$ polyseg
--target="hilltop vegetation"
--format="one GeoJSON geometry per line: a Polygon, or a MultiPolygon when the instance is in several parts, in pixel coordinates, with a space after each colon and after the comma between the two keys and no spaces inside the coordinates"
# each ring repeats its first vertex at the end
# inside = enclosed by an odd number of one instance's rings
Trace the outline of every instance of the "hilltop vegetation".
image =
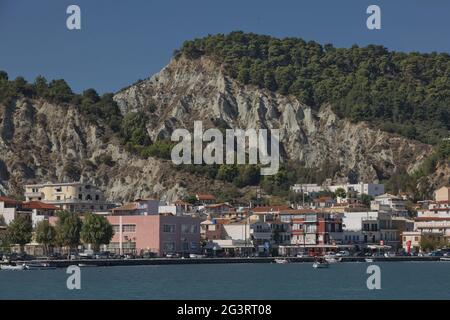
{"type": "Polygon", "coordinates": [[[273,37],[240,32],[234,32],[227,35],[220,34],[185,42],[180,50],[175,52],[176,59],[182,55],[193,60],[205,55],[221,64],[228,75],[242,83],[253,85],[286,95],[293,95],[308,106],[317,107],[330,102],[335,113],[354,122],[366,121],[386,131],[395,133],[430,144],[437,144],[443,137],[448,137],[450,128],[450,56],[445,53],[420,54],[415,52],[405,53],[389,51],[382,46],[370,45],[366,47],[336,48],[329,44],[321,45],[315,42],[294,38],[277,39],[273,37]]]}

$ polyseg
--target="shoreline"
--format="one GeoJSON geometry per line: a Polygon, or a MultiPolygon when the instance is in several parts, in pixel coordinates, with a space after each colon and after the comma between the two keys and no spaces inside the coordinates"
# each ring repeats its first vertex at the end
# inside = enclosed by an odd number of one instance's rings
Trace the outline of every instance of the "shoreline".
{"type": "MultiPolygon", "coordinates": [[[[292,263],[313,263],[314,257],[253,257],[249,258],[168,258],[134,259],[125,260],[111,259],[89,259],[67,260],[42,260],[20,261],[14,263],[34,264],[45,263],[58,268],[65,268],[72,265],[95,266],[101,267],[116,266],[128,266],[151,265],[171,265],[194,264],[218,264],[241,263],[275,263],[275,259],[285,259],[292,263]]],[[[340,263],[347,262],[361,262],[365,263],[388,262],[432,262],[441,261],[439,257],[369,257],[374,262],[367,262],[365,257],[343,257],[340,263]]],[[[5,265],[9,263],[1,262],[0,263],[5,265]]]]}

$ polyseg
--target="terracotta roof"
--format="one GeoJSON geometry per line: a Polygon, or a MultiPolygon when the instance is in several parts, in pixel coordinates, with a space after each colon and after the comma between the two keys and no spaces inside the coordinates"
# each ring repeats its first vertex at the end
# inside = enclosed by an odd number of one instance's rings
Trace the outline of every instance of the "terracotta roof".
{"type": "Polygon", "coordinates": [[[314,213],[323,212],[315,209],[288,209],[286,210],[280,211],[280,213],[281,215],[286,214],[299,214],[314,213]]]}
{"type": "Polygon", "coordinates": [[[14,199],[8,197],[2,196],[0,196],[0,202],[3,202],[9,204],[14,204],[12,205],[23,203],[20,201],[18,201],[14,199]]]}
{"type": "Polygon", "coordinates": [[[198,200],[214,200],[217,198],[213,195],[209,194],[197,194],[196,196],[198,200]]]}
{"type": "Polygon", "coordinates": [[[31,201],[23,203],[22,208],[27,209],[33,209],[52,210],[59,210],[59,208],[54,205],[45,203],[38,201],[31,201]]]}
{"type": "Polygon", "coordinates": [[[191,204],[182,200],[178,200],[174,202],[176,203],[174,204],[179,205],[190,206],[191,204]]]}
{"type": "Polygon", "coordinates": [[[432,220],[439,221],[450,221],[450,217],[446,218],[447,217],[418,217],[413,220],[415,221],[434,221],[432,220]]]}
{"type": "Polygon", "coordinates": [[[115,211],[130,211],[137,210],[136,203],[132,202],[133,203],[127,203],[119,207],[112,209],[113,213],[115,211]]]}
{"type": "Polygon", "coordinates": [[[317,199],[314,199],[314,202],[318,202],[329,201],[333,201],[333,198],[331,197],[321,197],[317,199]]]}

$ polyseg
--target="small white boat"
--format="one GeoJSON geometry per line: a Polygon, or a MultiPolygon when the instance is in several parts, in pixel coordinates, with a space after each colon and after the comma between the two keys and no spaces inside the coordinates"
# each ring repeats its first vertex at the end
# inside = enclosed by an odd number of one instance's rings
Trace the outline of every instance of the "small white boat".
{"type": "Polygon", "coordinates": [[[286,259],[275,259],[275,262],[278,264],[286,264],[290,262],[286,259]]]}
{"type": "Polygon", "coordinates": [[[326,255],[328,256],[324,256],[325,261],[331,264],[333,263],[337,263],[342,261],[342,257],[338,257],[333,255],[326,255]]]}
{"type": "Polygon", "coordinates": [[[450,257],[442,257],[441,256],[440,261],[450,261],[450,257]]]}
{"type": "Polygon", "coordinates": [[[1,265],[0,268],[2,270],[9,270],[14,271],[23,270],[25,269],[25,265],[1,265]]]}
{"type": "Polygon", "coordinates": [[[314,260],[313,267],[314,268],[327,268],[329,267],[329,263],[326,259],[320,258],[315,261],[314,260]]]}
{"type": "Polygon", "coordinates": [[[28,270],[52,270],[57,268],[54,266],[52,266],[47,263],[44,263],[40,264],[26,264],[25,267],[28,270]]]}
{"type": "Polygon", "coordinates": [[[375,262],[374,261],[374,259],[372,258],[365,258],[365,261],[369,263],[375,262]]]}
{"type": "Polygon", "coordinates": [[[81,267],[97,267],[97,265],[93,264],[89,264],[79,263],[78,266],[81,267]]]}

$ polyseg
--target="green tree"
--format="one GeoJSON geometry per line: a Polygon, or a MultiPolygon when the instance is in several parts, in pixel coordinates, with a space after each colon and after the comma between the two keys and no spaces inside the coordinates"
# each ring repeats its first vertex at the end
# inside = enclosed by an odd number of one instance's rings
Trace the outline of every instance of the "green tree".
{"type": "Polygon", "coordinates": [[[55,101],[55,102],[64,103],[70,102],[74,96],[74,95],[69,85],[62,79],[58,79],[60,80],[52,80],[49,84],[48,89],[49,97],[55,101]]]}
{"type": "Polygon", "coordinates": [[[24,246],[31,241],[32,237],[32,225],[31,220],[26,215],[20,215],[11,222],[7,228],[8,238],[9,236],[9,241],[13,244],[18,244],[20,247],[20,251],[23,252],[24,246]]]}
{"type": "Polygon", "coordinates": [[[56,243],[63,247],[69,247],[68,258],[70,255],[71,249],[75,248],[79,245],[80,241],[80,233],[82,224],[80,218],[76,213],[72,213],[65,211],[61,211],[57,213],[58,220],[55,227],[56,233],[56,243]]]}
{"type": "Polygon", "coordinates": [[[369,205],[370,207],[370,203],[373,199],[373,197],[369,195],[363,193],[363,194],[360,195],[360,199],[363,204],[368,207],[369,205]]]}
{"type": "Polygon", "coordinates": [[[36,242],[37,242],[43,245],[44,249],[44,253],[47,255],[49,252],[49,247],[54,245],[56,241],[56,232],[55,227],[50,224],[48,220],[45,220],[38,222],[35,228],[35,236],[36,242]]]}
{"type": "Polygon", "coordinates": [[[92,244],[94,251],[98,251],[101,244],[109,244],[113,236],[113,229],[111,225],[107,219],[103,216],[90,213],[90,214],[85,215],[82,226],[81,231],[81,238],[84,243],[92,244]]]}
{"type": "Polygon", "coordinates": [[[335,192],[336,197],[345,198],[346,198],[346,191],[342,188],[337,188],[335,192]]]}

